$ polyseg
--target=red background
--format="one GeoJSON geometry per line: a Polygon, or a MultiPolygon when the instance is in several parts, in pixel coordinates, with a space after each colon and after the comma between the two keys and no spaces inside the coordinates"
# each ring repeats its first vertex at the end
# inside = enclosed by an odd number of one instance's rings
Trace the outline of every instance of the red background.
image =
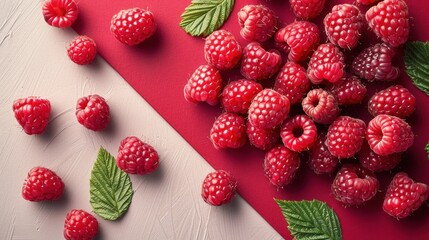
{"type": "MultiPolygon", "coordinates": [[[[332,197],[330,187],[334,176],[317,176],[307,167],[305,154],[303,155],[301,168],[294,182],[283,189],[278,190],[270,185],[263,173],[262,164],[265,153],[246,145],[245,149],[219,151],[214,149],[208,137],[213,120],[221,113],[220,107],[211,107],[206,104],[190,104],[183,99],[183,87],[194,70],[200,65],[205,63],[203,53],[204,39],[187,35],[179,26],[180,15],[191,0],[172,1],[168,0],[122,0],[118,1],[108,0],[79,0],[80,17],[74,27],[77,32],[94,38],[98,46],[100,55],[104,57],[144,99],[150,103],[215,169],[229,170],[239,181],[238,191],[284,238],[291,239],[286,223],[273,198],[294,200],[315,199],[327,202],[336,212],[341,222],[344,239],[429,239],[429,208],[427,204],[409,218],[399,221],[385,214],[381,208],[386,188],[394,173],[401,170],[409,173],[412,178],[429,184],[429,162],[423,149],[429,137],[429,131],[425,119],[429,118],[426,95],[413,86],[409,78],[403,72],[398,82],[409,88],[415,95],[418,101],[417,110],[409,120],[416,135],[416,141],[412,148],[407,151],[399,168],[390,173],[378,174],[381,183],[380,194],[363,206],[345,208],[332,197]],[[151,10],[156,18],[158,29],[154,36],[139,46],[129,47],[118,42],[109,31],[111,17],[120,10],[133,7],[139,7],[151,10]]],[[[237,16],[237,12],[246,4],[264,4],[274,10],[280,18],[279,28],[295,20],[287,0],[260,1],[254,0],[237,0],[230,17],[222,28],[230,30],[244,47],[248,42],[240,37],[237,16]]],[[[408,1],[411,20],[411,40],[429,41],[429,33],[427,11],[428,3],[423,0],[408,1]]],[[[361,118],[368,122],[370,118],[365,106],[343,109],[342,114],[361,118]]],[[[332,0],[327,3],[320,17],[314,21],[320,26],[324,16],[335,4],[353,2],[349,0],[344,1],[332,0]]],[[[377,41],[369,30],[362,35],[362,44],[357,50],[377,41]]],[[[225,83],[241,78],[238,70],[227,73],[222,73],[225,83]]],[[[369,95],[388,85],[368,83],[369,95]]],[[[354,53],[345,53],[350,62],[354,53]]],[[[402,58],[398,57],[397,62],[403,68],[402,58]]],[[[140,122],[136,119],[136,124],[151,124],[140,122]]],[[[399,49],[399,56],[403,54],[403,49],[399,49]]]]}

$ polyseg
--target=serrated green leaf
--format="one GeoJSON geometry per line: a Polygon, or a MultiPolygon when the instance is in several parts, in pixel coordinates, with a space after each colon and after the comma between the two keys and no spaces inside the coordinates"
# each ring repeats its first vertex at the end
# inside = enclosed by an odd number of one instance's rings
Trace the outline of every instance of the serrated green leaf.
{"type": "Polygon", "coordinates": [[[189,6],[185,10],[181,17],[180,27],[186,31],[189,34],[193,36],[207,36],[213,32],[221,27],[228,18],[232,10],[234,4],[234,0],[193,0],[189,6]]]}
{"type": "Polygon", "coordinates": [[[128,175],[117,167],[115,162],[115,158],[108,152],[104,148],[100,147],[99,152],[91,173],[90,184],[90,203],[93,209],[93,211],[104,219],[109,220],[115,220],[122,216],[128,209],[131,203],[133,194],[132,184],[128,175]]]}
{"type": "Polygon", "coordinates": [[[333,210],[325,203],[317,200],[309,201],[291,201],[279,200],[275,200],[281,209],[284,216],[288,224],[288,228],[295,240],[341,240],[342,238],[341,227],[337,216],[333,210]]]}
{"type": "Polygon", "coordinates": [[[414,42],[409,42],[406,44],[405,57],[405,61],[406,71],[408,75],[409,75],[413,82],[417,87],[428,95],[429,95],[429,42],[421,42],[418,41],[414,42]]]}
{"type": "Polygon", "coordinates": [[[429,142],[428,142],[425,148],[426,151],[428,155],[428,160],[429,158],[429,142]]]}

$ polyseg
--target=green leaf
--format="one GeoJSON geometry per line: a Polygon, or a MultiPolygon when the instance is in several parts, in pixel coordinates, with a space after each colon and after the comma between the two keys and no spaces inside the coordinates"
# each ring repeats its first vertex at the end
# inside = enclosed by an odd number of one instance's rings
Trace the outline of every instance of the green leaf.
{"type": "Polygon", "coordinates": [[[129,176],[124,172],[119,169],[116,165],[114,157],[102,147],[100,147],[97,159],[94,164],[91,174],[90,183],[90,202],[94,212],[106,220],[115,220],[122,216],[128,209],[131,203],[133,194],[132,185],[129,176]]]}
{"type": "Polygon", "coordinates": [[[428,160],[429,158],[429,142],[428,142],[425,148],[426,151],[428,155],[428,160]]]}
{"type": "Polygon", "coordinates": [[[298,240],[341,240],[342,238],[341,227],[337,216],[333,210],[325,203],[317,200],[309,201],[291,201],[279,200],[275,200],[281,209],[284,216],[288,224],[288,228],[294,238],[298,240]]]}
{"type": "Polygon", "coordinates": [[[193,0],[189,6],[185,10],[181,17],[180,27],[181,27],[189,34],[193,36],[207,36],[222,26],[229,16],[232,10],[234,4],[234,0],[193,0]]]}
{"type": "Polygon", "coordinates": [[[417,87],[428,95],[429,95],[429,42],[421,42],[415,41],[417,42],[409,42],[406,44],[405,57],[405,61],[406,71],[408,75],[409,75],[413,82],[417,87]]]}

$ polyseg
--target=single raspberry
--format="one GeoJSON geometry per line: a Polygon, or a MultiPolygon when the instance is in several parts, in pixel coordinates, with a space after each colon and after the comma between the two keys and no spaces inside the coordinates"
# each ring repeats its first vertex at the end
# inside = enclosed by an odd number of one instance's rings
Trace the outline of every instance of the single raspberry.
{"type": "Polygon", "coordinates": [[[227,85],[224,89],[222,93],[222,105],[227,112],[232,112],[246,114],[255,95],[260,92],[263,88],[259,83],[249,80],[244,79],[240,80],[234,81],[227,85]]]}
{"type": "Polygon", "coordinates": [[[250,144],[255,147],[264,150],[268,150],[275,146],[279,140],[280,138],[280,127],[269,128],[269,129],[260,128],[253,126],[249,121],[247,124],[247,134],[250,144]]]}
{"type": "Polygon", "coordinates": [[[381,1],[379,0],[357,0],[355,1],[359,4],[366,5],[370,5],[376,2],[381,1]]]}
{"type": "Polygon", "coordinates": [[[282,141],[286,147],[293,151],[298,152],[302,152],[310,149],[315,142],[317,138],[317,128],[312,120],[306,115],[297,115],[292,118],[286,121],[283,125],[281,129],[280,136],[281,134],[282,141]]]}
{"type": "Polygon", "coordinates": [[[69,58],[74,62],[80,65],[85,65],[89,64],[94,60],[97,53],[97,49],[96,44],[94,40],[87,36],[77,36],[69,45],[67,51],[69,58]]]}
{"type": "Polygon", "coordinates": [[[333,83],[341,79],[345,74],[344,66],[345,66],[343,53],[334,45],[330,43],[321,44],[314,52],[310,60],[307,71],[308,76],[310,80],[313,84],[320,84],[324,80],[326,80],[333,83]]]}
{"type": "Polygon", "coordinates": [[[263,166],[265,173],[271,184],[280,188],[281,188],[289,184],[294,178],[300,165],[300,158],[298,154],[281,145],[273,148],[266,153],[263,166]]]}
{"type": "Polygon", "coordinates": [[[98,223],[95,217],[89,213],[83,210],[79,210],[73,209],[66,216],[64,226],[64,238],[67,240],[74,240],[78,239],[83,240],[89,240],[94,239],[98,232],[98,223]]]}
{"type": "Polygon", "coordinates": [[[313,23],[305,21],[296,21],[283,28],[278,31],[275,36],[275,42],[276,46],[284,52],[288,54],[288,60],[296,62],[305,61],[316,47],[319,43],[320,39],[320,32],[317,26],[313,23]]]}
{"type": "Polygon", "coordinates": [[[339,105],[347,105],[358,104],[362,102],[366,95],[367,90],[365,85],[363,85],[357,76],[349,75],[344,77],[340,80],[330,85],[328,89],[332,94],[336,96],[339,105]]]}
{"type": "Polygon", "coordinates": [[[72,0],[46,0],[43,4],[42,10],[45,21],[50,25],[55,27],[62,28],[67,28],[71,26],[75,22],[78,17],[78,9],[76,3],[72,0]]]}
{"type": "Polygon", "coordinates": [[[326,137],[327,139],[326,133],[320,133],[316,141],[310,150],[308,155],[309,159],[308,163],[311,169],[317,174],[328,174],[334,172],[339,164],[339,159],[330,153],[326,144],[326,137]]]}
{"type": "Polygon", "coordinates": [[[290,3],[293,11],[296,17],[302,19],[308,20],[313,19],[319,15],[323,9],[323,8],[325,4],[326,0],[289,0],[290,3]]]}
{"type": "Polygon", "coordinates": [[[184,95],[185,99],[189,102],[195,103],[200,102],[206,102],[210,105],[217,105],[219,101],[219,97],[222,90],[222,84],[223,86],[221,75],[217,69],[209,65],[202,65],[197,68],[189,79],[187,83],[184,88],[184,95]]]}
{"type": "Polygon", "coordinates": [[[56,173],[49,169],[42,167],[36,167],[31,169],[28,173],[27,177],[24,182],[22,189],[22,195],[25,200],[38,202],[48,200],[55,200],[59,199],[62,195],[64,191],[64,184],[60,177],[56,173]]]}
{"type": "Polygon", "coordinates": [[[271,38],[275,32],[277,26],[278,18],[272,10],[263,5],[245,5],[238,13],[238,19],[240,27],[241,27],[240,34],[243,38],[247,40],[252,41],[264,42],[271,38]]]}
{"type": "Polygon", "coordinates": [[[258,128],[264,128],[266,129],[273,128],[281,124],[287,117],[289,113],[290,107],[290,103],[288,98],[271,89],[264,89],[255,96],[249,108],[248,117],[250,123],[254,126],[258,128]]]}
{"type": "Polygon", "coordinates": [[[370,171],[357,164],[345,164],[339,171],[336,176],[333,183],[331,188],[335,199],[347,205],[358,205],[363,203],[369,200],[375,196],[379,188],[379,182],[375,175],[370,171]]]}
{"type": "Polygon", "coordinates": [[[106,128],[109,122],[110,118],[110,112],[109,107],[106,102],[104,98],[98,95],[89,95],[78,99],[76,109],[76,115],[78,122],[87,128],[94,131],[98,131],[102,130],[106,128]]]}
{"type": "Polygon", "coordinates": [[[201,194],[205,202],[209,204],[214,206],[218,206],[229,203],[233,197],[236,191],[237,182],[233,176],[229,173],[223,170],[218,170],[208,174],[204,180],[202,186],[202,190],[201,194]]]}
{"type": "Polygon", "coordinates": [[[339,115],[340,111],[337,100],[334,95],[322,89],[313,89],[307,93],[307,96],[303,99],[302,103],[302,107],[304,111],[314,122],[322,124],[329,124],[333,122],[337,117],[339,115]]]}
{"type": "Polygon", "coordinates": [[[258,81],[270,78],[276,74],[279,71],[282,61],[280,54],[277,50],[273,50],[265,51],[260,44],[256,42],[252,42],[245,47],[243,51],[243,59],[241,65],[241,74],[246,78],[252,80],[258,81]]]}
{"type": "Polygon", "coordinates": [[[359,152],[365,139],[366,124],[362,120],[346,116],[340,116],[331,124],[328,130],[327,137],[327,143],[326,143],[331,154],[341,159],[353,157],[357,152],[359,152]]]}
{"type": "Polygon", "coordinates": [[[118,167],[125,172],[131,174],[136,174],[143,175],[151,173],[157,169],[159,164],[159,157],[157,151],[150,145],[142,141],[138,138],[134,136],[129,136],[131,137],[127,137],[121,141],[118,151],[118,155],[116,161],[118,167]]]}
{"type": "Polygon", "coordinates": [[[155,33],[157,28],[154,17],[153,13],[151,11],[139,8],[132,8],[130,9],[122,10],[113,16],[111,20],[110,31],[114,34],[115,38],[124,44],[131,46],[137,45],[149,38],[155,33]]]}
{"type": "Polygon", "coordinates": [[[364,17],[357,6],[350,4],[340,4],[334,6],[331,11],[325,16],[324,21],[325,31],[330,42],[342,48],[346,49],[350,49],[354,48],[357,44],[361,35],[362,29],[364,25],[364,17]]]}
{"type": "Polygon", "coordinates": [[[410,126],[407,122],[397,117],[383,114],[380,114],[370,121],[366,133],[366,138],[370,147],[376,154],[384,156],[389,155],[395,153],[400,153],[405,151],[413,144],[414,140],[414,135],[410,126]]]}
{"type": "Polygon", "coordinates": [[[393,179],[388,188],[383,205],[383,210],[390,215],[398,219],[404,218],[408,216],[415,211],[428,199],[429,195],[429,188],[427,184],[421,183],[416,182],[412,179],[404,172],[400,172],[395,175],[393,179]]]}
{"type": "Polygon", "coordinates": [[[405,1],[401,0],[385,0],[372,7],[367,11],[365,16],[369,26],[379,38],[380,38],[391,46],[396,47],[404,43],[408,40],[409,30],[409,18],[408,7],[405,1]]]}
{"type": "Polygon", "coordinates": [[[204,53],[205,59],[207,63],[221,70],[228,70],[234,68],[240,60],[242,56],[242,48],[238,42],[233,35],[229,32],[225,30],[217,30],[207,37],[205,41],[204,48],[204,53]]]}
{"type": "Polygon", "coordinates": [[[370,170],[375,172],[378,171],[389,171],[396,167],[399,163],[401,160],[401,154],[397,153],[391,154],[392,155],[381,156],[372,151],[368,145],[365,141],[361,149],[358,153],[358,158],[361,164],[366,168],[370,170]]]}
{"type": "Polygon", "coordinates": [[[49,122],[50,115],[51,109],[50,101],[39,97],[30,96],[30,97],[18,99],[14,101],[13,105],[13,109],[15,117],[18,122],[22,127],[25,133],[30,135],[35,134],[42,134],[45,130],[49,122]]]}
{"type": "Polygon", "coordinates": [[[216,119],[211,129],[210,134],[210,139],[216,149],[233,148],[238,148],[243,147],[247,140],[246,133],[246,126],[244,117],[234,113],[223,113],[216,119]]]}
{"type": "Polygon", "coordinates": [[[396,53],[395,49],[390,47],[386,44],[381,44],[379,43],[365,49],[357,55],[354,59],[352,64],[351,69],[353,73],[361,78],[365,79],[369,81],[389,81],[397,79],[399,76],[400,71],[398,67],[392,65],[392,60],[396,53]]]}
{"type": "Polygon", "coordinates": [[[400,118],[404,118],[408,117],[415,111],[416,105],[416,100],[413,94],[407,89],[400,85],[395,85],[374,94],[369,101],[368,105],[368,109],[370,113],[374,116],[381,114],[385,114],[395,116],[400,118]]]}
{"type": "Polygon", "coordinates": [[[303,96],[307,93],[310,88],[310,82],[306,75],[306,71],[303,67],[296,63],[292,62],[287,62],[280,71],[276,78],[274,86],[274,90],[287,97],[290,101],[290,105],[301,103],[303,96]]]}

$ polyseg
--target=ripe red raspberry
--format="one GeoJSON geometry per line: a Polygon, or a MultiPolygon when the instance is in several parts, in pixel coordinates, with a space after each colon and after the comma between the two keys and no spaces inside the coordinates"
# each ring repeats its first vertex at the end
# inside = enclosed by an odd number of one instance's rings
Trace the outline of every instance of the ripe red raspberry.
{"type": "Polygon", "coordinates": [[[151,173],[157,169],[159,164],[159,157],[157,151],[150,145],[142,141],[135,136],[127,137],[121,141],[118,151],[118,155],[116,161],[118,167],[125,172],[131,174],[136,174],[143,175],[151,173]]]}
{"type": "Polygon", "coordinates": [[[365,139],[366,124],[362,120],[346,116],[340,116],[331,124],[328,130],[327,137],[327,143],[326,143],[331,154],[341,159],[353,157],[357,152],[359,152],[365,139]]]}
{"type": "Polygon", "coordinates": [[[217,30],[207,37],[205,41],[204,50],[205,59],[207,63],[215,67],[220,70],[228,70],[234,68],[240,60],[242,56],[242,48],[238,42],[233,35],[229,32],[225,30],[217,30]]]}
{"type": "Polygon", "coordinates": [[[266,153],[264,161],[264,168],[265,174],[269,180],[271,184],[280,188],[281,188],[287,185],[293,180],[300,165],[300,158],[298,154],[281,145],[273,148],[266,153]]]}
{"type": "Polygon", "coordinates": [[[392,65],[392,60],[396,53],[395,49],[388,46],[388,45],[379,43],[365,49],[355,57],[352,64],[351,69],[353,73],[361,78],[365,79],[369,81],[389,81],[397,79],[399,75],[400,71],[398,67],[392,65]]]}
{"type": "Polygon", "coordinates": [[[340,80],[330,85],[328,89],[332,94],[336,96],[339,105],[347,105],[358,104],[362,102],[365,96],[367,91],[366,86],[362,84],[360,80],[356,76],[350,75],[344,77],[340,80]]]}
{"type": "Polygon", "coordinates": [[[243,147],[247,140],[246,133],[246,126],[244,117],[234,113],[223,113],[216,119],[211,129],[210,134],[210,139],[216,149],[233,148],[238,148],[243,147]]]}
{"type": "Polygon", "coordinates": [[[76,20],[78,16],[78,9],[76,3],[72,0],[46,0],[43,4],[42,10],[45,21],[50,25],[55,27],[62,28],[67,28],[71,26],[76,20]]]}
{"type": "Polygon", "coordinates": [[[264,42],[271,38],[275,32],[277,26],[278,18],[272,10],[263,5],[245,5],[238,13],[238,19],[240,27],[241,27],[240,34],[243,38],[247,40],[252,41],[264,42]]]}
{"type": "Polygon", "coordinates": [[[104,98],[98,95],[89,95],[78,99],[76,109],[76,115],[78,122],[87,128],[94,131],[98,131],[102,130],[106,128],[109,122],[110,118],[110,112],[109,107],[106,102],[104,98]]]}
{"type": "Polygon", "coordinates": [[[326,133],[320,133],[316,141],[310,150],[308,155],[309,159],[308,163],[311,169],[317,174],[329,174],[335,171],[335,170],[339,164],[339,159],[330,153],[326,144],[326,137],[327,139],[326,133]]]}
{"type": "Polygon", "coordinates": [[[110,31],[114,34],[115,38],[124,44],[131,46],[137,45],[149,38],[155,33],[157,28],[154,17],[153,13],[151,11],[139,8],[132,8],[130,9],[122,10],[113,16],[111,20],[110,31]]]}
{"type": "Polygon", "coordinates": [[[276,46],[284,52],[288,54],[288,60],[296,62],[305,61],[316,47],[319,43],[320,39],[320,33],[318,27],[313,23],[305,21],[296,21],[283,28],[278,31],[275,36],[275,42],[276,46]]]}
{"type": "Polygon", "coordinates": [[[98,223],[95,217],[83,210],[79,210],[73,209],[66,216],[64,226],[64,238],[67,240],[75,240],[77,239],[86,240],[94,239],[98,232],[98,223]]]}
{"type": "Polygon", "coordinates": [[[62,195],[64,191],[64,184],[60,177],[56,175],[56,173],[49,169],[42,167],[36,167],[31,169],[28,173],[27,177],[24,182],[22,189],[22,195],[25,200],[38,202],[48,200],[55,200],[59,199],[62,195]]]}
{"type": "Polygon", "coordinates": [[[37,97],[30,96],[30,97],[18,99],[14,101],[13,105],[13,109],[15,117],[18,122],[22,127],[25,133],[30,135],[35,134],[40,134],[44,132],[49,122],[51,107],[49,100],[37,97]]]}
{"type": "Polygon", "coordinates": [[[400,153],[406,151],[413,143],[414,139],[414,135],[410,126],[407,122],[397,117],[387,115],[383,114],[380,114],[370,121],[366,133],[366,138],[370,147],[376,154],[384,156],[389,155],[395,153],[400,153]]]}
{"type": "Polygon", "coordinates": [[[297,104],[302,102],[303,97],[307,92],[310,88],[310,82],[306,74],[306,70],[298,64],[293,62],[287,62],[280,71],[276,78],[274,86],[274,90],[285,96],[290,100],[291,105],[297,104]]]}
{"type": "Polygon", "coordinates": [[[362,29],[364,25],[364,17],[361,13],[358,7],[351,4],[341,4],[333,7],[331,12],[325,16],[324,21],[325,31],[330,42],[342,48],[346,49],[350,49],[354,48],[357,44],[361,35],[362,29]]]}
{"type": "Polygon", "coordinates": [[[252,42],[245,47],[243,51],[243,59],[241,65],[241,74],[246,78],[252,80],[258,81],[270,78],[276,74],[279,70],[282,62],[282,59],[279,52],[273,49],[268,51],[262,48],[260,44],[256,42],[252,42]]]}
{"type": "Polygon", "coordinates": [[[315,142],[317,138],[317,128],[312,120],[306,115],[296,115],[296,116],[286,121],[283,125],[281,129],[280,136],[281,134],[282,141],[286,147],[293,151],[298,152],[302,152],[310,149],[315,142]]]}
{"type": "Polygon", "coordinates": [[[206,65],[202,65],[197,68],[189,79],[187,83],[184,88],[184,95],[185,99],[189,102],[195,103],[200,102],[206,102],[210,105],[217,105],[219,101],[219,97],[222,90],[222,79],[220,74],[218,70],[212,66],[206,65]]]}
{"type": "Polygon", "coordinates": [[[289,0],[293,11],[296,17],[302,19],[309,20],[314,18],[318,16],[321,12],[322,11],[325,4],[326,0],[289,0]]]}
{"type": "Polygon", "coordinates": [[[358,205],[363,203],[369,200],[375,196],[379,188],[379,182],[374,174],[370,171],[357,164],[345,164],[339,171],[336,176],[333,183],[331,188],[335,198],[339,201],[347,205],[358,205]]]}
{"type": "Polygon", "coordinates": [[[97,53],[97,49],[96,44],[94,40],[87,36],[77,36],[69,45],[67,51],[69,58],[74,62],[80,65],[85,65],[89,64],[94,60],[97,53]]]}
{"type": "Polygon", "coordinates": [[[368,145],[365,141],[361,149],[358,153],[358,158],[363,167],[375,172],[378,171],[389,171],[396,167],[399,163],[401,160],[401,154],[397,153],[389,155],[383,156],[381,156],[372,151],[368,145]]]}
{"type": "Polygon", "coordinates": [[[304,111],[314,122],[322,124],[330,124],[336,119],[340,112],[338,105],[337,100],[334,95],[322,89],[313,89],[307,93],[307,96],[303,99],[302,103],[302,107],[304,111]]]}
{"type": "Polygon", "coordinates": [[[355,1],[359,4],[366,5],[370,5],[380,0],[357,0],[355,1]]]}
{"type": "Polygon", "coordinates": [[[345,74],[345,69],[344,56],[342,52],[334,45],[330,43],[325,43],[327,44],[322,44],[314,51],[309,63],[307,71],[308,76],[310,80],[313,84],[320,84],[324,80],[326,80],[333,83],[341,79],[345,74]]]}
{"type": "Polygon", "coordinates": [[[249,143],[257,148],[264,150],[268,150],[275,146],[277,143],[280,137],[280,127],[269,128],[269,129],[260,128],[253,126],[249,121],[247,124],[247,134],[249,141],[249,143]]]}
{"type": "Polygon", "coordinates": [[[262,91],[263,87],[258,83],[250,80],[243,79],[241,80],[234,81],[228,84],[224,89],[222,93],[222,105],[227,112],[232,112],[245,114],[247,113],[252,100],[256,94],[262,91]]]}
{"type": "Polygon", "coordinates": [[[415,182],[404,172],[400,172],[395,175],[393,179],[388,188],[383,205],[383,210],[390,215],[398,219],[404,218],[408,216],[415,211],[428,199],[429,195],[429,188],[427,184],[415,182]]]}
{"type": "Polygon", "coordinates": [[[255,96],[249,108],[248,118],[250,123],[254,126],[258,128],[262,128],[266,129],[273,128],[281,124],[287,117],[289,113],[290,107],[290,103],[288,98],[271,89],[264,89],[255,96]]]}
{"type": "Polygon", "coordinates": [[[202,186],[202,190],[201,194],[205,202],[209,204],[214,206],[218,206],[229,203],[233,197],[236,191],[237,182],[234,177],[231,176],[231,174],[223,170],[218,170],[208,174],[204,180],[202,186]]]}
{"type": "Polygon", "coordinates": [[[370,8],[366,13],[366,19],[370,28],[373,30],[376,35],[391,46],[396,47],[404,43],[408,40],[409,30],[409,18],[408,7],[405,1],[401,0],[385,0],[370,8]]]}
{"type": "Polygon", "coordinates": [[[374,116],[381,114],[385,114],[395,116],[401,118],[405,118],[410,116],[415,110],[416,104],[416,100],[413,94],[407,89],[400,85],[395,85],[374,94],[369,101],[368,105],[368,109],[370,113],[374,116]]]}

